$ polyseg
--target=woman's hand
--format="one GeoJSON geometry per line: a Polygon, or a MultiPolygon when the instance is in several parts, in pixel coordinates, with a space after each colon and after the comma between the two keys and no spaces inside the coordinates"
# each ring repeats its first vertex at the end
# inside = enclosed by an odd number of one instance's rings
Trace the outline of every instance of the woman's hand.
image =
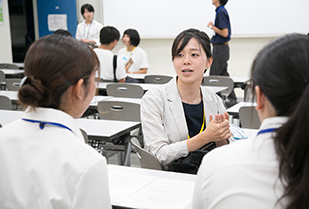
{"type": "Polygon", "coordinates": [[[228,120],[229,116],[226,112],[223,116],[223,114],[216,114],[214,120],[212,115],[208,116],[210,117],[209,123],[204,131],[202,132],[207,139],[213,142],[218,142],[221,147],[222,144],[224,140],[225,142],[224,144],[228,143],[225,140],[232,136],[231,135],[229,127],[230,127],[229,122],[228,120]]]}
{"type": "Polygon", "coordinates": [[[127,63],[125,66],[126,73],[131,73],[128,71],[131,65],[130,63],[127,63]]]}
{"type": "MultiPolygon", "coordinates": [[[[227,120],[229,120],[229,115],[226,111],[223,116],[223,114],[217,115],[215,117],[215,122],[220,123],[221,123],[225,120],[229,121],[227,120]]],[[[227,144],[228,144],[227,140],[226,139],[228,138],[225,139],[221,141],[217,141],[216,143],[217,147],[227,144]]],[[[211,119],[210,120],[211,122],[211,119]]]]}

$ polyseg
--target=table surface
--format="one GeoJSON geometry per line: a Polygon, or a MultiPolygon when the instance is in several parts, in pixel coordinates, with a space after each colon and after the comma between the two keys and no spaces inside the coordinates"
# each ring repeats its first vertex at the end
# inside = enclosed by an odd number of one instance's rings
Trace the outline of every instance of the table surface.
{"type": "Polygon", "coordinates": [[[18,91],[11,91],[1,90],[0,93],[1,96],[5,96],[9,98],[9,99],[13,101],[17,101],[19,100],[18,97],[18,91]]]}
{"type": "Polygon", "coordinates": [[[256,106],[256,103],[248,102],[240,102],[227,109],[227,112],[230,113],[238,114],[239,113],[239,109],[244,106],[256,106]]]}
{"type": "Polygon", "coordinates": [[[0,69],[0,70],[4,72],[4,74],[9,75],[23,74],[24,72],[24,70],[16,69],[0,69]]]}
{"type": "Polygon", "coordinates": [[[147,169],[113,165],[107,165],[111,200],[112,205],[130,208],[145,208],[149,209],[166,208],[191,208],[191,205],[194,188],[196,177],[196,175],[186,174],[173,172],[153,170],[147,169]]]}

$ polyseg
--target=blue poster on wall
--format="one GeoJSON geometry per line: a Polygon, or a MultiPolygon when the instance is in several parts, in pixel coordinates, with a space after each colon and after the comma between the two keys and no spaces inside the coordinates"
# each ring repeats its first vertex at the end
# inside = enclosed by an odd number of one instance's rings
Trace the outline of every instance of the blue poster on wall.
{"type": "Polygon", "coordinates": [[[39,37],[51,34],[58,29],[63,29],[68,30],[75,38],[75,34],[77,25],[76,0],[68,0],[64,1],[60,0],[37,0],[38,21],[39,29],[39,37]]]}

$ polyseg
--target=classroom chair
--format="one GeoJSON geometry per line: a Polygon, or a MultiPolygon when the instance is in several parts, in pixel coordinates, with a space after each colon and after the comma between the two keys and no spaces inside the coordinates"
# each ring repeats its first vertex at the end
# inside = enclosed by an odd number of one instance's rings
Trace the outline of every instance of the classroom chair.
{"type": "Polygon", "coordinates": [[[228,89],[223,91],[221,91],[221,96],[224,101],[225,101],[228,96],[232,91],[234,87],[234,83],[232,79],[230,77],[222,76],[204,76],[202,81],[202,85],[209,86],[219,86],[228,87],[228,89]]]}
{"type": "Polygon", "coordinates": [[[5,82],[5,76],[4,72],[0,70],[0,83],[3,82],[5,82]]]}
{"type": "Polygon", "coordinates": [[[132,137],[131,140],[132,145],[136,152],[138,159],[139,157],[140,163],[142,168],[160,170],[162,170],[162,167],[160,163],[156,157],[153,154],[142,148],[140,144],[138,139],[134,137],[132,137]]]}
{"type": "Polygon", "coordinates": [[[8,78],[7,80],[6,78],[6,86],[7,90],[12,91],[18,91],[20,87],[20,83],[21,79],[12,78],[8,78]]]}
{"type": "Polygon", "coordinates": [[[107,95],[110,96],[118,97],[135,98],[142,98],[144,91],[142,87],[138,85],[130,84],[118,83],[114,83],[116,84],[107,84],[106,89],[107,95]]]}
{"type": "Polygon", "coordinates": [[[13,64],[4,63],[0,63],[0,69],[19,69],[19,67],[17,65],[13,64]]]}
{"type": "Polygon", "coordinates": [[[160,75],[146,75],[144,78],[144,83],[159,84],[163,84],[167,83],[173,78],[172,76],[160,75]]]}
{"type": "Polygon", "coordinates": [[[244,106],[239,109],[239,117],[241,125],[242,128],[253,129],[259,129],[261,123],[260,122],[257,111],[256,112],[255,106],[244,106]]]}
{"type": "Polygon", "coordinates": [[[4,96],[0,96],[0,109],[5,110],[12,110],[12,102],[8,97],[4,96]]]}

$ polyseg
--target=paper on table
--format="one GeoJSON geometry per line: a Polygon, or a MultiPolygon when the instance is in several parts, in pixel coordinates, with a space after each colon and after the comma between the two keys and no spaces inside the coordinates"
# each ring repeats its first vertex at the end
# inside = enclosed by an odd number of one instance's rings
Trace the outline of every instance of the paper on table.
{"type": "Polygon", "coordinates": [[[176,208],[183,208],[187,206],[192,202],[192,198],[194,187],[194,182],[183,181],[181,180],[166,179],[158,178],[156,180],[132,195],[131,197],[123,201],[122,204],[130,207],[137,208],[157,209],[158,208],[162,209],[167,208],[165,209],[176,208]]]}
{"type": "Polygon", "coordinates": [[[111,172],[113,173],[109,173],[109,187],[110,191],[111,201],[112,204],[119,203],[124,200],[128,198],[128,197],[147,185],[148,184],[158,178],[154,176],[148,176],[135,174],[125,173],[115,172],[111,172]]]}

